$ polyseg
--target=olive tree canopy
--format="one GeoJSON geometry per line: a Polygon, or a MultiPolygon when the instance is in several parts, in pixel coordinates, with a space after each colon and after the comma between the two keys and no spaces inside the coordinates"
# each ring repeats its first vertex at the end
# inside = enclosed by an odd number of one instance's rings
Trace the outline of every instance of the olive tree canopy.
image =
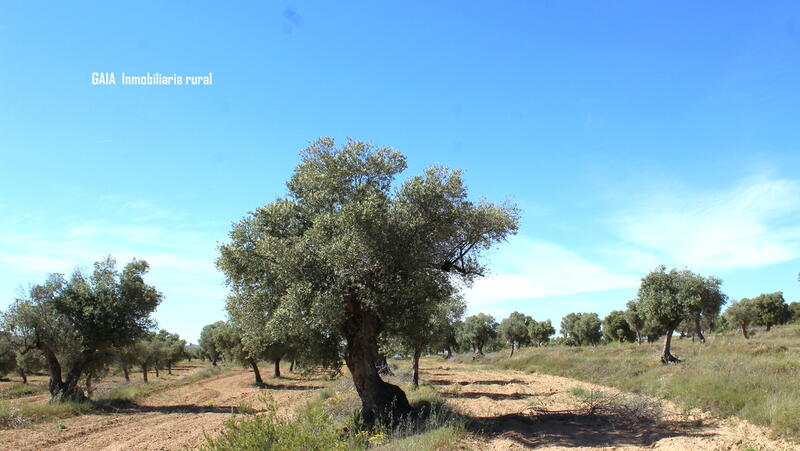
{"type": "Polygon", "coordinates": [[[233,226],[229,242],[221,246],[218,265],[225,274],[232,294],[258,304],[264,328],[271,330],[298,330],[309,327],[327,339],[341,337],[345,341],[344,358],[362,402],[362,414],[368,423],[387,414],[405,414],[411,407],[400,388],[382,381],[374,364],[379,359],[378,338],[381,333],[403,328],[397,324],[415,320],[413,312],[448,298],[436,292],[456,282],[454,275],[467,284],[485,271],[481,254],[517,230],[518,213],[514,205],[470,201],[459,171],[436,166],[395,186],[395,179],[406,167],[406,157],[393,149],[350,140],[338,148],[331,138],[318,139],[300,154],[302,159],[287,184],[288,194],[255,210],[233,226]]]}

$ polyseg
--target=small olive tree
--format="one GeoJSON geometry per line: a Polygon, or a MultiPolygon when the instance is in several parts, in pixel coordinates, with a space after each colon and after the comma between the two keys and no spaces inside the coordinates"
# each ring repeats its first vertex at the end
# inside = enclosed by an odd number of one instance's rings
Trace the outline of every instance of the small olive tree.
{"type": "Polygon", "coordinates": [[[204,356],[209,359],[213,366],[217,366],[217,362],[223,357],[221,349],[219,349],[216,334],[218,329],[225,327],[225,321],[217,321],[217,322],[204,326],[202,330],[198,342],[199,346],[204,356]]]}
{"type": "Polygon", "coordinates": [[[662,327],[665,332],[665,339],[661,359],[664,364],[681,362],[670,353],[672,336],[681,322],[688,318],[694,318],[697,312],[705,302],[710,299],[721,306],[725,301],[726,297],[720,290],[720,280],[712,277],[704,278],[688,270],[672,269],[668,271],[663,265],[645,276],[642,280],[638,294],[641,306],[641,310],[651,327],[662,327]]]}
{"type": "Polygon", "coordinates": [[[580,346],[588,344],[593,345],[599,344],[602,337],[602,332],[601,330],[602,322],[596,313],[571,313],[562,318],[561,327],[560,331],[562,335],[573,340],[576,344],[580,346]]]}
{"type": "Polygon", "coordinates": [[[637,344],[641,345],[644,333],[645,325],[645,318],[640,309],[638,302],[635,300],[629,300],[626,305],[626,309],[624,312],[625,319],[628,324],[630,330],[632,330],[635,334],[637,344]]]}
{"type": "Polygon", "coordinates": [[[757,315],[757,324],[765,326],[767,331],[770,331],[772,326],[787,323],[791,318],[791,312],[784,299],[782,291],[766,294],[761,294],[753,299],[753,305],[757,315]]]}
{"type": "Polygon", "coordinates": [[[464,341],[470,343],[476,356],[483,356],[483,350],[486,345],[498,336],[498,325],[495,319],[490,315],[480,313],[476,315],[468,316],[464,321],[462,326],[461,335],[464,341]]]}
{"type": "Polygon", "coordinates": [[[549,320],[541,321],[532,320],[528,325],[528,331],[530,340],[532,344],[538,347],[550,342],[550,337],[556,333],[551,321],[549,320]]]}
{"type": "Polygon", "coordinates": [[[528,325],[534,320],[529,316],[516,311],[511,313],[508,317],[502,320],[499,326],[500,336],[511,345],[511,352],[509,357],[513,357],[514,350],[522,346],[526,345],[530,342],[530,338],[528,330],[528,325]]]}
{"type": "Polygon", "coordinates": [[[636,338],[636,333],[631,329],[626,317],[625,312],[620,310],[615,310],[611,312],[604,318],[602,328],[604,334],[608,341],[621,343],[626,341],[633,342],[636,338]]]}
{"type": "Polygon", "coordinates": [[[748,327],[758,320],[758,314],[753,300],[746,298],[744,298],[737,302],[733,302],[725,311],[725,316],[729,325],[740,329],[744,338],[749,339],[748,327]]]}

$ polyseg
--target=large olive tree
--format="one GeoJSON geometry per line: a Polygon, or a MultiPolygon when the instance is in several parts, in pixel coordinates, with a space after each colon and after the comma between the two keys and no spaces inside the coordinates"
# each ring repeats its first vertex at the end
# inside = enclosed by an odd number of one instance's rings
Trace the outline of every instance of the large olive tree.
{"type": "Polygon", "coordinates": [[[108,351],[114,346],[124,346],[143,336],[153,323],[149,315],[161,301],[162,295],[152,286],[145,283],[143,277],[149,268],[145,261],[135,260],[126,265],[121,272],[117,271],[115,259],[110,257],[95,263],[93,272],[88,276],[77,270],[69,280],[58,274],[51,275],[45,283],[32,286],[23,298],[17,299],[4,316],[4,327],[15,336],[25,341],[27,347],[38,349],[46,360],[50,376],[49,389],[53,400],[71,400],[83,398],[83,393],[77,386],[82,373],[91,365],[99,353],[108,351]],[[70,367],[65,377],[61,374],[64,366],[70,367]]]}
{"type": "Polygon", "coordinates": [[[378,339],[392,322],[414,321],[414,311],[447,298],[440,296],[416,296],[436,284],[455,284],[455,278],[441,276],[449,273],[468,283],[484,272],[481,253],[517,230],[518,215],[516,207],[469,200],[460,172],[437,166],[428,169],[422,174],[395,185],[395,179],[406,167],[406,157],[392,149],[349,140],[338,148],[331,138],[323,138],[302,151],[302,159],[287,184],[288,194],[250,213],[233,227],[229,242],[221,246],[218,263],[235,295],[244,294],[262,304],[264,327],[280,329],[300,325],[320,331],[322,337],[341,337],[345,343],[344,358],[362,402],[362,414],[368,423],[390,414],[396,418],[411,410],[404,391],[382,380],[375,365],[379,358],[378,339]]]}

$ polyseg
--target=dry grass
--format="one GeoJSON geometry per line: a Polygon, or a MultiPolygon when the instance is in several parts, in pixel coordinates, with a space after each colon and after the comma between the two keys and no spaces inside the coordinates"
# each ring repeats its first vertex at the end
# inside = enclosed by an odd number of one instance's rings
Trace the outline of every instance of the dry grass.
{"type": "Polygon", "coordinates": [[[688,408],[700,408],[722,417],[736,416],[770,428],[778,435],[785,438],[800,439],[800,325],[776,327],[769,333],[763,332],[748,340],[733,334],[711,335],[705,345],[685,340],[674,340],[674,354],[683,360],[682,364],[665,366],[659,362],[660,344],[647,345],[621,344],[584,348],[552,347],[524,350],[512,359],[502,357],[502,353],[483,361],[501,368],[553,374],[615,387],[628,391],[658,396],[675,401],[688,408]]]}

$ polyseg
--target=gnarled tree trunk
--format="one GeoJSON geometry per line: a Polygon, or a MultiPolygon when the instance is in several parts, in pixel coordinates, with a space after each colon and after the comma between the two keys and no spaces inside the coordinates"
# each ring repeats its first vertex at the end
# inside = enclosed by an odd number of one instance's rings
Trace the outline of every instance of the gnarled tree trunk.
{"type": "Polygon", "coordinates": [[[251,358],[249,362],[253,370],[255,379],[255,382],[257,386],[263,386],[264,384],[262,378],[260,374],[259,368],[255,359],[251,358]]]}
{"type": "Polygon", "coordinates": [[[129,371],[128,367],[127,365],[123,365],[122,368],[124,376],[126,382],[130,382],[129,371]]]}
{"type": "Polygon", "coordinates": [[[93,371],[89,371],[86,376],[86,388],[87,394],[90,398],[92,396],[93,390],[92,385],[93,371]]]}
{"type": "Polygon", "coordinates": [[[413,371],[412,386],[415,391],[419,385],[419,362],[421,355],[422,349],[421,345],[414,348],[413,363],[413,371]]]}
{"type": "Polygon", "coordinates": [[[747,330],[747,326],[743,324],[741,327],[742,332],[745,339],[749,339],[749,336],[747,330]]]}
{"type": "Polygon", "coordinates": [[[145,365],[142,365],[141,368],[142,369],[143,381],[146,383],[148,383],[148,372],[149,368],[145,365]]]}
{"type": "Polygon", "coordinates": [[[375,365],[378,370],[379,375],[384,376],[389,375],[393,375],[393,373],[390,366],[389,366],[387,358],[385,354],[379,354],[378,360],[376,361],[375,365]]]}
{"type": "Polygon", "coordinates": [[[696,316],[694,320],[695,324],[695,334],[698,338],[701,344],[704,344],[706,341],[704,336],[702,332],[701,321],[699,316],[696,316]]]}
{"type": "Polygon", "coordinates": [[[378,345],[379,326],[378,320],[372,312],[363,309],[358,301],[356,293],[352,292],[345,298],[348,317],[345,329],[346,347],[345,361],[352,377],[357,392],[362,402],[362,416],[367,426],[379,422],[390,424],[395,423],[412,412],[412,408],[404,392],[399,387],[384,381],[380,378],[376,364],[379,358],[378,345]]]}
{"type": "Polygon", "coordinates": [[[274,362],[274,376],[275,378],[279,378],[281,377],[280,368],[280,359],[275,359],[274,362]]]}
{"type": "Polygon", "coordinates": [[[51,402],[64,401],[79,401],[85,399],[83,392],[77,386],[79,380],[83,369],[86,365],[95,356],[95,351],[90,349],[84,349],[77,358],[69,372],[66,379],[62,381],[62,369],[55,354],[48,346],[43,343],[39,343],[37,347],[44,355],[48,363],[48,368],[50,375],[48,387],[51,394],[51,402]]]}
{"type": "Polygon", "coordinates": [[[512,343],[511,346],[510,358],[513,357],[514,352],[515,348],[514,343],[512,343]]]}
{"type": "Polygon", "coordinates": [[[681,361],[673,356],[670,351],[672,335],[673,335],[674,329],[668,330],[665,337],[664,346],[661,358],[662,363],[667,364],[677,363],[681,361]]]}

